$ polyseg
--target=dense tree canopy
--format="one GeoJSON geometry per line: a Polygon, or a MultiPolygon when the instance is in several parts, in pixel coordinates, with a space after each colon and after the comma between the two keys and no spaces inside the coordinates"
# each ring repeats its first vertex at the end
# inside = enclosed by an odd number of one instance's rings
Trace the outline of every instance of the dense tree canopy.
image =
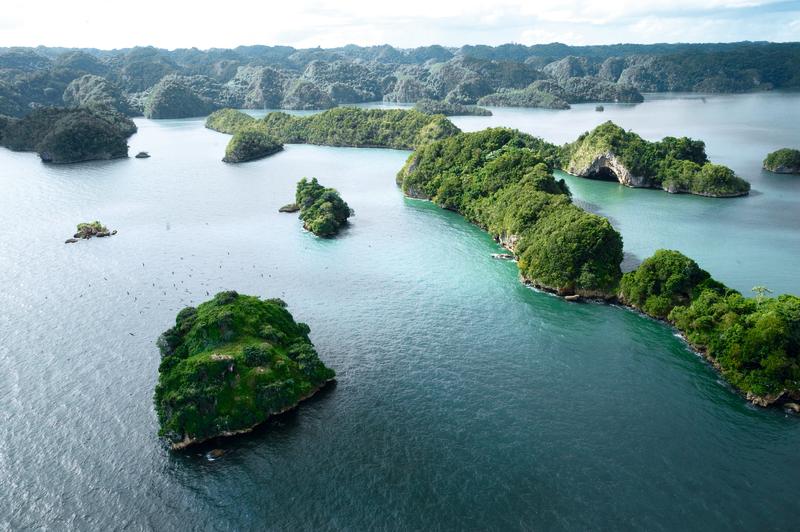
{"type": "Polygon", "coordinates": [[[800,150],[797,149],[783,148],[768,154],[763,163],[763,167],[770,171],[780,173],[795,173],[800,174],[800,150]]]}
{"type": "Polygon", "coordinates": [[[225,133],[232,133],[242,128],[261,130],[278,143],[302,143],[348,147],[372,147],[402,149],[409,149],[456,134],[460,131],[443,115],[427,115],[416,111],[395,109],[389,110],[352,108],[342,107],[307,116],[295,116],[280,112],[269,113],[261,120],[254,119],[239,111],[227,109],[213,113],[206,121],[206,127],[225,133]]]}
{"type": "Polygon", "coordinates": [[[585,46],[573,47],[560,44],[538,45],[464,46],[458,49],[435,46],[403,50],[388,46],[298,50],[283,46],[243,46],[233,49],[187,49],[167,50],[145,47],[108,51],[46,48],[0,49],[0,114],[21,117],[37,106],[74,105],[76,98],[83,103],[115,102],[115,108],[122,112],[146,113],[150,116],[174,118],[203,115],[218,107],[263,108],[325,109],[336,105],[384,100],[410,102],[426,98],[457,104],[473,104],[490,94],[492,105],[520,105],[555,106],[555,102],[613,101],[628,102],[642,101],[640,92],[669,91],[729,92],[800,87],[800,46],[796,43],[746,43],[585,46]],[[96,81],[66,91],[70,84],[87,75],[103,78],[122,93],[113,96],[96,81]],[[166,79],[170,87],[157,86],[166,79]]]}
{"type": "Polygon", "coordinates": [[[746,194],[750,188],[749,183],[735,175],[730,168],[710,163],[705,152],[705,144],[701,141],[683,137],[667,137],[655,143],[645,140],[635,133],[623,129],[612,122],[608,121],[583,134],[574,142],[563,147],[562,165],[568,172],[578,175],[591,175],[593,165],[600,157],[611,156],[617,158],[631,176],[629,185],[656,187],[675,193],[688,193],[711,196],[730,196],[746,194]]]}
{"type": "Polygon", "coordinates": [[[409,196],[428,198],[443,207],[457,211],[487,230],[516,253],[521,274],[536,285],[566,294],[578,293],[592,296],[613,297],[621,275],[622,239],[604,218],[587,213],[571,204],[566,184],[553,178],[552,169],[560,154],[558,148],[537,138],[510,129],[498,128],[474,133],[465,133],[424,146],[411,155],[405,166],[398,175],[398,182],[409,196]]]}
{"type": "Polygon", "coordinates": [[[245,162],[263,158],[276,153],[283,149],[283,145],[275,140],[261,128],[257,127],[244,127],[236,131],[226,147],[224,162],[234,163],[245,162]]]}
{"type": "Polygon", "coordinates": [[[465,115],[478,116],[491,116],[492,112],[484,108],[428,99],[422,99],[415,103],[414,109],[420,112],[431,115],[440,114],[447,116],[461,116],[465,115]]]}
{"type": "Polygon", "coordinates": [[[348,219],[353,213],[349,206],[343,200],[335,189],[325,187],[319,184],[316,178],[309,180],[305,178],[298,182],[296,192],[296,204],[300,210],[300,218],[304,223],[305,228],[318,236],[325,237],[332,237],[346,224],[348,219]]]}
{"type": "Polygon", "coordinates": [[[16,151],[33,151],[38,152],[43,161],[55,163],[68,163],[99,159],[110,159],[128,156],[127,138],[136,132],[136,126],[132,121],[116,111],[103,107],[82,107],[68,109],[46,108],[39,109],[20,119],[12,119],[0,124],[0,144],[16,151]]]}
{"type": "Polygon", "coordinates": [[[321,362],[308,336],[310,329],[305,323],[296,323],[280,299],[264,300],[231,292],[223,292],[197,307],[186,307],[177,314],[175,326],[163,333],[158,342],[162,357],[154,399],[160,425],[159,434],[176,448],[217,436],[247,430],[264,421],[270,416],[295,406],[334,377],[334,373],[321,362]]]}
{"type": "Polygon", "coordinates": [[[193,86],[203,81],[179,76],[171,75],[163,78],[152,88],[144,103],[144,115],[148,118],[164,119],[169,118],[182,118],[208,115],[218,107],[211,97],[200,94],[193,86]]]}

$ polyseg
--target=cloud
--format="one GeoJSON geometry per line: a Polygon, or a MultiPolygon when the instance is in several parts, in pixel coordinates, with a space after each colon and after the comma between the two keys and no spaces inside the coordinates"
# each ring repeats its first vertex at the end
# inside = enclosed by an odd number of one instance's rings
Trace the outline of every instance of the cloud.
{"type": "Polygon", "coordinates": [[[34,45],[116,48],[150,44],[164,48],[189,47],[232,47],[242,44],[284,44],[296,46],[337,46],[350,43],[366,45],[387,43],[407,47],[438,43],[444,45],[561,42],[572,44],[599,44],[621,42],[768,40],[796,40],[800,2],[792,0],[660,0],[564,0],[559,2],[532,0],[469,0],[434,2],[427,0],[405,0],[398,10],[398,4],[360,0],[298,0],[291,2],[238,1],[222,9],[203,9],[202,4],[162,0],[140,0],[123,8],[106,0],[88,0],[28,2],[5,0],[0,25],[0,46],[34,45]]]}

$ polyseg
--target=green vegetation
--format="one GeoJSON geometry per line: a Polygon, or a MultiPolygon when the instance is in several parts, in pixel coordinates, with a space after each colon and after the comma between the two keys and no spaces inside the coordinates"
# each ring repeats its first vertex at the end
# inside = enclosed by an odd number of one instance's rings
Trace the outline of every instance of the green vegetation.
{"type": "Polygon", "coordinates": [[[294,116],[281,112],[270,113],[261,120],[255,120],[239,111],[227,109],[211,114],[206,123],[206,127],[226,133],[233,132],[242,127],[257,127],[280,143],[303,143],[334,146],[411,149],[426,143],[456,134],[460,131],[445,117],[440,115],[429,115],[409,110],[388,110],[349,108],[337,108],[309,116],[294,116]]]}
{"type": "Polygon", "coordinates": [[[658,250],[653,256],[647,259],[635,270],[624,275],[620,287],[620,301],[654,317],[666,319],[675,306],[687,305],[705,288],[719,288],[706,271],[701,269],[693,260],[676,251],[668,250],[658,250]]]}
{"type": "Polygon", "coordinates": [[[307,110],[328,109],[334,107],[336,104],[326,92],[313,83],[305,80],[296,80],[288,89],[285,94],[281,104],[281,108],[286,109],[307,110]]]}
{"type": "Polygon", "coordinates": [[[571,204],[566,183],[553,179],[552,170],[560,155],[558,148],[537,138],[510,129],[496,128],[474,133],[465,133],[426,145],[414,152],[398,175],[398,182],[406,194],[413,197],[430,199],[442,207],[457,211],[489,232],[517,255],[519,269],[525,279],[538,286],[564,294],[579,294],[595,297],[614,297],[621,274],[622,239],[606,219],[586,212],[571,204]]]}
{"type": "Polygon", "coordinates": [[[490,105],[516,107],[536,107],[552,109],[568,109],[571,103],[596,102],[615,102],[638,103],[643,101],[643,97],[635,88],[590,76],[585,77],[572,77],[538,80],[523,89],[504,89],[479,99],[478,103],[484,105],[490,105]]]}
{"type": "Polygon", "coordinates": [[[82,223],[77,224],[77,232],[73,235],[73,239],[88,239],[94,237],[107,237],[116,234],[116,230],[110,232],[108,228],[98,221],[82,223]]]}
{"type": "Polygon", "coordinates": [[[148,116],[176,118],[202,115],[221,107],[261,109],[289,108],[323,109],[338,105],[382,100],[412,102],[425,98],[456,104],[473,104],[486,95],[503,94],[504,105],[545,105],[541,91],[568,103],[595,101],[638,102],[642,92],[682,91],[732,92],[800,88],[800,43],[747,43],[584,46],[575,47],[558,44],[536,45],[464,46],[457,50],[434,46],[403,50],[388,46],[297,49],[291,47],[246,46],[233,49],[171,50],[143,47],[115,50],[68,50],[44,47],[0,49],[0,115],[21,117],[40,106],[106,104],[126,114],[147,111],[148,116]]]}
{"type": "Polygon", "coordinates": [[[196,308],[186,307],[178,313],[175,326],[162,334],[157,342],[162,356],[154,400],[160,426],[159,434],[175,449],[215,437],[245,432],[273,415],[292,408],[323,386],[336,375],[321,362],[308,336],[310,329],[306,324],[295,322],[283,301],[276,299],[264,300],[231,292],[222,292],[196,308]]]}
{"type": "Polygon", "coordinates": [[[609,121],[598,126],[593,130],[582,135],[574,142],[563,147],[562,165],[569,173],[586,177],[601,176],[605,170],[612,177],[629,186],[661,188],[672,193],[687,193],[710,196],[734,196],[748,194],[750,187],[749,183],[735,175],[731,169],[710,163],[706,157],[704,142],[684,137],[667,137],[657,142],[648,142],[633,132],[627,131],[609,121]]]}
{"type": "MultiPolygon", "coordinates": [[[[560,149],[533,137],[508,129],[489,129],[476,133],[465,133],[420,147],[410,157],[396,179],[408,196],[431,199],[439,205],[458,212],[488,231],[515,254],[522,277],[533,284],[565,295],[576,294],[618,300],[651,316],[674,324],[749,400],[764,406],[787,398],[800,399],[800,298],[788,295],[770,298],[767,287],[755,287],[756,298],[748,298],[716,281],[692,260],[676,251],[660,250],[633,271],[621,276],[622,239],[605,218],[584,212],[572,204],[565,183],[554,179],[550,171],[563,155],[560,149]]],[[[693,162],[705,158],[703,143],[686,139],[664,139],[673,157],[679,155],[693,162]]]]}
{"type": "Polygon", "coordinates": [[[769,290],[764,287],[754,287],[757,297],[748,298],[716,281],[693,261],[676,251],[660,250],[633,271],[624,275],[621,283],[620,300],[654,317],[667,320],[684,333],[688,341],[704,353],[721,371],[726,378],[756,403],[766,405],[783,397],[800,396],[800,298],[786,294],[773,299],[766,296],[769,290]]]}
{"type": "Polygon", "coordinates": [[[492,116],[492,112],[481,107],[471,106],[428,99],[421,99],[416,102],[414,109],[420,112],[431,115],[441,114],[447,116],[462,116],[466,115],[475,116],[492,116]]]}
{"type": "Polygon", "coordinates": [[[763,162],[763,166],[766,170],[777,173],[781,173],[800,174],[800,150],[787,148],[783,148],[769,154],[767,156],[763,162]]]}
{"type": "Polygon", "coordinates": [[[748,399],[764,406],[785,397],[800,398],[800,298],[792,295],[782,295],[775,298],[746,298],[734,290],[705,290],[687,306],[675,307],[668,318],[683,332],[690,343],[703,349],[706,355],[719,366],[724,376],[733,384],[747,394],[748,399]]]}
{"type": "Polygon", "coordinates": [[[96,106],[102,106],[113,109],[128,116],[135,114],[124,96],[116,85],[102,77],[95,75],[87,74],[72,81],[65,89],[63,95],[64,104],[69,107],[96,106]]]}
{"type": "Polygon", "coordinates": [[[180,76],[170,75],[163,78],[152,88],[144,104],[144,115],[148,118],[158,119],[183,118],[208,115],[218,107],[211,98],[199,94],[191,85],[197,81],[180,76]]]}
{"type": "Polygon", "coordinates": [[[0,143],[7,148],[17,151],[36,151],[44,162],[59,163],[71,163],[91,160],[127,157],[127,138],[136,132],[136,126],[130,119],[111,109],[102,107],[83,107],[67,109],[45,108],[35,110],[23,118],[7,120],[0,134],[0,143]]]}
{"type": "Polygon", "coordinates": [[[271,137],[260,127],[246,127],[236,131],[226,147],[224,162],[235,163],[250,161],[266,157],[283,150],[283,145],[277,142],[271,137]]]}
{"type": "Polygon", "coordinates": [[[205,127],[215,131],[232,135],[238,130],[244,127],[249,127],[256,124],[258,120],[243,112],[232,109],[222,109],[214,112],[207,117],[205,127]]]}
{"type": "Polygon", "coordinates": [[[569,109],[570,105],[562,98],[553,94],[536,89],[532,86],[523,89],[507,90],[484,96],[477,101],[479,105],[511,107],[523,107],[553,109],[569,109]]]}
{"type": "MultiPolygon", "coordinates": [[[[297,183],[296,198],[296,204],[300,211],[300,218],[304,223],[304,228],[321,237],[331,237],[336,235],[342,226],[346,224],[348,219],[353,213],[335,189],[326,188],[319,184],[316,178],[309,180],[303,178],[297,183]]],[[[285,208],[291,206],[285,206],[283,212],[294,212],[285,208]]]]}
{"type": "Polygon", "coordinates": [[[272,137],[267,131],[263,122],[237,110],[229,109],[221,109],[213,113],[207,118],[205,126],[216,131],[233,135],[226,148],[224,162],[235,163],[250,161],[262,158],[277,153],[283,149],[283,145],[272,137]]]}
{"type": "Polygon", "coordinates": [[[426,143],[456,134],[460,130],[442,115],[428,115],[412,110],[390,110],[347,108],[337,108],[309,116],[298,117],[279,112],[270,113],[263,119],[268,132],[285,143],[304,143],[333,146],[364,147],[376,147],[400,149],[413,149],[426,143]]]}

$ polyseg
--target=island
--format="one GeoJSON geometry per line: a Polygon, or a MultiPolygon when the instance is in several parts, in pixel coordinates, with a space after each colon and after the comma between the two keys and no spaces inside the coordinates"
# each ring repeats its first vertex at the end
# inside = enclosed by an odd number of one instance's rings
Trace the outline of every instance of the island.
{"type": "Polygon", "coordinates": [[[283,213],[294,213],[299,211],[300,209],[299,205],[295,203],[291,203],[283,206],[279,208],[278,212],[283,213]]]}
{"type": "Polygon", "coordinates": [[[304,223],[304,228],[320,237],[334,237],[354,213],[335,189],[326,188],[319,184],[316,178],[309,180],[303,178],[298,182],[296,192],[296,203],[282,207],[280,212],[293,212],[300,211],[300,218],[304,223]]]}
{"type": "Polygon", "coordinates": [[[263,128],[255,127],[239,129],[233,136],[226,147],[224,162],[233,163],[238,163],[256,160],[275,154],[283,149],[283,145],[271,137],[263,128]]]}
{"type": "Polygon", "coordinates": [[[73,108],[44,108],[38,109],[19,119],[7,119],[0,122],[0,144],[14,151],[36,151],[43,162],[59,164],[111,159],[128,157],[127,139],[136,132],[136,126],[129,118],[110,108],[101,106],[89,106],[73,108]]]}
{"type": "Polygon", "coordinates": [[[97,237],[99,238],[112,236],[117,234],[117,230],[110,230],[99,221],[92,222],[80,223],[77,226],[77,231],[72,238],[67,239],[64,243],[77,243],[80,239],[87,240],[93,237],[97,237]]]}
{"type": "Polygon", "coordinates": [[[175,451],[217,437],[246,433],[272,416],[287,411],[313,395],[335,377],[335,373],[321,362],[309,336],[310,329],[307,324],[295,322],[281,299],[262,299],[230,291],[219,293],[199,306],[185,308],[177,314],[175,326],[164,332],[157,341],[161,355],[154,401],[160,427],[159,433],[175,451]]]}
{"type": "Polygon", "coordinates": [[[790,174],[800,174],[800,150],[797,149],[783,148],[768,154],[763,163],[763,168],[773,173],[790,174]]]}
{"type": "Polygon", "coordinates": [[[746,195],[750,192],[750,184],[738,176],[729,168],[709,162],[703,142],[685,137],[667,137],[657,142],[646,141],[634,132],[627,131],[612,122],[608,121],[581,136],[574,142],[563,147],[561,165],[566,172],[581,177],[615,181],[630,187],[660,188],[671,193],[685,193],[713,197],[732,197],[746,195]]]}
{"type": "Polygon", "coordinates": [[[429,115],[413,110],[390,109],[364,109],[349,107],[339,107],[309,116],[295,116],[282,112],[271,112],[259,121],[237,110],[226,109],[209,116],[205,125],[210,129],[226,133],[232,133],[244,127],[255,127],[262,130],[278,143],[301,143],[345,147],[369,147],[403,149],[413,149],[429,142],[454,135],[461,131],[443,115],[429,115]]]}
{"type": "Polygon", "coordinates": [[[449,116],[492,116],[492,112],[485,108],[474,106],[470,106],[438,100],[422,99],[415,102],[414,109],[420,112],[433,115],[438,114],[449,116]]]}
{"type": "Polygon", "coordinates": [[[568,186],[551,174],[563,155],[561,149],[534,137],[502,127],[474,133],[464,133],[420,147],[411,154],[396,178],[406,196],[430,200],[442,207],[458,212],[488,232],[515,257],[522,281],[530,285],[555,293],[572,302],[584,296],[623,305],[674,325],[694,349],[703,355],[748,400],[759,406],[782,405],[800,412],[800,336],[800,297],[789,295],[770,297],[767,287],[754,286],[755,297],[749,298],[713,279],[691,259],[674,250],[659,250],[630,273],[621,274],[622,238],[605,218],[585,212],[571,202],[568,186]]]}

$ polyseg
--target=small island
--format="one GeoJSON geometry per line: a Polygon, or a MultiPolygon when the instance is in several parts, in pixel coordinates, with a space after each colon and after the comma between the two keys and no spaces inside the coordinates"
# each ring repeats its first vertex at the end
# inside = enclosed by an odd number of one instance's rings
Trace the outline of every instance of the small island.
{"type": "Polygon", "coordinates": [[[313,395],[335,377],[335,373],[321,362],[309,338],[310,329],[307,324],[295,322],[281,299],[262,299],[230,291],[219,293],[211,300],[194,307],[186,307],[177,314],[175,326],[161,335],[157,343],[162,355],[154,400],[160,426],[159,434],[175,450],[217,437],[233,435],[248,432],[272,416],[289,410],[313,395]]]}
{"type": "Polygon", "coordinates": [[[85,240],[95,237],[99,238],[112,236],[117,234],[116,230],[111,231],[99,221],[95,221],[93,222],[79,223],[77,226],[77,231],[72,238],[67,239],[64,243],[75,243],[82,239],[85,240]]]}
{"type": "Polygon", "coordinates": [[[800,174],[800,150],[796,149],[784,148],[768,154],[763,163],[763,168],[773,173],[788,174],[800,174]]]}
{"type": "Polygon", "coordinates": [[[0,144],[14,151],[36,151],[43,162],[58,164],[74,163],[95,160],[104,160],[128,157],[127,139],[137,131],[136,125],[127,117],[108,107],[95,106],[72,108],[45,108],[37,109],[20,119],[7,119],[0,122],[0,144]]]}
{"type": "Polygon", "coordinates": [[[583,134],[574,142],[562,148],[562,168],[567,172],[577,176],[618,182],[630,187],[660,188],[671,193],[685,193],[713,197],[731,197],[747,195],[751,184],[736,175],[730,168],[712,163],[707,159],[704,142],[684,137],[667,137],[657,142],[646,141],[634,132],[624,130],[612,122],[608,121],[583,134]]]}
{"type": "Polygon", "coordinates": [[[249,127],[238,130],[233,136],[226,147],[225,157],[222,162],[233,163],[238,163],[256,160],[275,154],[283,149],[283,145],[271,137],[263,128],[255,127],[249,127]]]}
{"type": "Polygon", "coordinates": [[[278,212],[283,213],[294,213],[299,211],[300,209],[299,205],[295,203],[291,203],[283,206],[279,208],[278,212]]]}
{"type": "Polygon", "coordinates": [[[491,110],[476,106],[470,106],[438,100],[426,99],[422,99],[415,102],[414,109],[420,112],[432,115],[439,114],[447,116],[492,116],[491,110]]]}
{"type": "MultiPolygon", "coordinates": [[[[304,223],[304,228],[320,237],[334,237],[346,223],[349,217],[353,215],[353,211],[341,197],[335,189],[326,188],[319,184],[316,178],[309,180],[302,178],[297,185],[295,206],[299,207],[300,218],[304,223]]],[[[293,207],[289,204],[284,209],[293,207]]],[[[282,212],[292,212],[290,209],[282,212]]]]}

